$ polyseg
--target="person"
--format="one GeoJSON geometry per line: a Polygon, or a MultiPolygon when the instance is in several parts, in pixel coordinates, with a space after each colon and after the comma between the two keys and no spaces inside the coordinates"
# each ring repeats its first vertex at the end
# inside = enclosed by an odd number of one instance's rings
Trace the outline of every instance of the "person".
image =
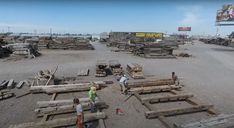
{"type": "Polygon", "coordinates": [[[95,112],[95,108],[96,110],[95,105],[95,101],[97,97],[96,91],[96,87],[95,86],[91,86],[90,89],[90,91],[88,92],[90,103],[91,108],[90,109],[92,113],[95,112]]]}
{"type": "Polygon", "coordinates": [[[121,90],[123,94],[127,94],[127,88],[126,90],[127,86],[127,81],[128,79],[126,75],[125,74],[120,78],[119,82],[121,89],[121,90]]]}
{"type": "Polygon", "coordinates": [[[172,79],[175,85],[178,86],[179,84],[179,80],[176,74],[174,73],[176,72],[172,72],[172,79]]]}
{"type": "Polygon", "coordinates": [[[76,106],[75,105],[77,114],[77,120],[76,125],[77,123],[77,128],[85,128],[83,126],[84,118],[83,109],[81,104],[80,103],[79,99],[78,98],[74,98],[73,101],[73,102],[76,106]]]}

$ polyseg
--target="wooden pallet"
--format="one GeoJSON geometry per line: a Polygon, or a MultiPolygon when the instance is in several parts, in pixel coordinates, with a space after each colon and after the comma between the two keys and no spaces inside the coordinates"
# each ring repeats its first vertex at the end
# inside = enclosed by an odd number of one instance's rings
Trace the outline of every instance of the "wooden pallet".
{"type": "MultiPolygon", "coordinates": [[[[149,110],[145,112],[145,114],[146,118],[150,119],[155,118],[159,119],[165,127],[170,128],[176,128],[175,126],[175,122],[173,122],[167,119],[166,117],[171,116],[186,114],[192,113],[203,112],[207,112],[212,115],[214,115],[219,114],[213,109],[213,105],[207,104],[202,103],[195,98],[193,94],[187,93],[181,93],[181,91],[177,91],[176,88],[172,88],[167,90],[166,90],[170,95],[163,96],[145,97],[143,99],[141,95],[143,94],[147,95],[147,94],[140,92],[136,91],[135,93],[134,91],[134,96],[149,110]],[[167,109],[157,109],[151,104],[158,104],[168,102],[174,102],[176,101],[183,101],[188,103],[192,106],[188,107],[186,107],[167,109]]],[[[161,93],[166,91],[164,90],[159,90],[157,91],[149,91],[147,92],[156,93],[161,93]]],[[[154,86],[157,87],[159,86],[154,86]]]]}

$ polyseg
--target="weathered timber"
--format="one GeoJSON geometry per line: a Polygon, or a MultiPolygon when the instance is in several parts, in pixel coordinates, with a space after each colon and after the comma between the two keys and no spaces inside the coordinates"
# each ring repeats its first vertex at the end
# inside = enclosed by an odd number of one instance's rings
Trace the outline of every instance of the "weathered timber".
{"type": "Polygon", "coordinates": [[[163,116],[159,116],[158,118],[163,124],[166,128],[174,128],[174,123],[173,123],[165,117],[163,116]]]}
{"type": "Polygon", "coordinates": [[[187,100],[189,98],[193,97],[193,94],[180,94],[178,95],[172,95],[162,96],[152,97],[148,97],[142,98],[142,102],[147,102],[154,103],[163,102],[178,101],[187,100]]]}
{"type": "Polygon", "coordinates": [[[16,96],[16,98],[20,98],[27,95],[31,94],[31,92],[26,92],[26,93],[16,96]]]}
{"type": "Polygon", "coordinates": [[[140,79],[144,78],[143,71],[141,70],[143,70],[142,66],[136,63],[129,63],[128,65],[127,63],[127,68],[126,69],[128,73],[132,78],[136,79],[140,79]]]}
{"type": "MultiPolygon", "coordinates": [[[[41,108],[35,109],[35,112],[37,116],[42,116],[46,114],[49,115],[54,115],[59,114],[70,113],[75,112],[75,105],[65,105],[63,106],[51,107],[45,108],[41,108]]],[[[104,103],[106,102],[96,102],[95,105],[98,109],[106,108],[108,106],[104,103]]],[[[83,108],[83,110],[89,110],[91,106],[90,103],[81,103],[81,104],[83,108]]]]}
{"type": "MultiPolygon", "coordinates": [[[[68,86],[70,87],[56,88],[49,88],[45,90],[45,93],[49,94],[54,93],[59,93],[74,92],[86,91],[90,90],[90,87],[92,86],[68,86]]],[[[98,86],[97,89],[100,89],[98,86]]]]}
{"type": "Polygon", "coordinates": [[[24,83],[24,81],[20,81],[16,86],[17,89],[18,87],[18,89],[22,87],[24,83]]]}
{"type": "Polygon", "coordinates": [[[160,116],[170,116],[182,114],[191,113],[199,112],[208,110],[210,108],[214,106],[212,105],[198,105],[196,106],[189,107],[183,108],[175,108],[166,110],[154,111],[147,111],[145,114],[147,118],[156,118],[160,116]]]}
{"type": "MultiPolygon", "coordinates": [[[[41,86],[31,86],[30,88],[30,92],[35,93],[42,92],[46,92],[47,89],[49,93],[56,93],[56,91],[54,92],[52,91],[58,89],[58,92],[61,92],[62,90],[69,91],[69,89],[76,91],[82,90],[80,91],[87,90],[87,88],[91,87],[93,85],[90,83],[79,83],[77,84],[71,84],[57,85],[41,86]],[[59,90],[60,88],[61,90],[61,91],[59,90]]],[[[97,85],[99,89],[99,85],[106,84],[103,82],[102,83],[98,83],[97,85]]]]}
{"type": "Polygon", "coordinates": [[[127,64],[127,68],[128,70],[137,71],[142,71],[143,67],[142,69],[142,66],[136,63],[129,63],[127,64]]]}
{"type": "Polygon", "coordinates": [[[143,87],[133,88],[129,89],[129,92],[133,92],[134,94],[134,92],[139,93],[149,93],[160,92],[164,92],[172,90],[179,89],[182,87],[180,86],[171,85],[167,85],[165,86],[157,86],[147,87],[143,87]]]}
{"type": "Polygon", "coordinates": [[[157,80],[148,80],[133,82],[129,82],[127,86],[127,87],[132,88],[137,87],[141,87],[156,86],[169,85],[173,85],[174,83],[172,79],[161,79],[157,80]]]}
{"type": "Polygon", "coordinates": [[[14,79],[10,79],[7,85],[8,90],[9,89],[12,89],[14,85],[14,79]]]}
{"type": "MultiPolygon", "coordinates": [[[[38,101],[37,103],[38,107],[42,108],[45,107],[52,107],[65,105],[69,105],[73,104],[73,99],[69,99],[67,100],[61,100],[47,101],[38,101]]],[[[82,103],[89,102],[90,101],[89,98],[79,98],[79,101],[82,103]]]]}
{"type": "Polygon", "coordinates": [[[213,117],[206,119],[200,120],[202,121],[194,122],[182,125],[175,124],[175,128],[233,128],[234,126],[234,114],[222,114],[220,115],[216,116],[218,117],[213,117]]]}
{"type": "MultiPolygon", "coordinates": [[[[51,128],[60,127],[71,126],[76,124],[77,118],[76,116],[72,116],[74,117],[64,118],[55,119],[43,122],[33,122],[25,123],[16,125],[12,125],[8,128],[51,128]]],[[[106,116],[104,112],[99,112],[97,113],[92,113],[84,114],[84,122],[89,122],[97,120],[106,118],[106,116]]]]}

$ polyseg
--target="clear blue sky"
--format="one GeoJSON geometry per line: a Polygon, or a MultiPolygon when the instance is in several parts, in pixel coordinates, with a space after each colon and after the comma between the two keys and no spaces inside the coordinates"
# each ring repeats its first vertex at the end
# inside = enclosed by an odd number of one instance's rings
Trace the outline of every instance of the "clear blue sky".
{"type": "MultiPolygon", "coordinates": [[[[191,34],[209,34],[214,35],[216,32],[215,19],[217,10],[222,8],[222,4],[227,4],[234,3],[234,0],[196,0],[192,1],[178,0],[164,0],[159,1],[147,0],[138,1],[130,0],[100,0],[102,1],[94,0],[79,1],[51,0],[40,0],[36,1],[24,0],[20,1],[14,0],[7,1],[2,0],[0,3],[0,31],[7,31],[7,27],[9,26],[11,31],[16,32],[33,32],[37,29],[37,33],[48,32],[52,27],[53,32],[62,33],[95,33],[115,31],[143,31],[158,32],[177,33],[177,26],[191,26],[192,28],[191,34]]],[[[228,34],[234,30],[234,27],[230,26],[224,26],[219,28],[221,34],[224,35],[228,34]]]]}

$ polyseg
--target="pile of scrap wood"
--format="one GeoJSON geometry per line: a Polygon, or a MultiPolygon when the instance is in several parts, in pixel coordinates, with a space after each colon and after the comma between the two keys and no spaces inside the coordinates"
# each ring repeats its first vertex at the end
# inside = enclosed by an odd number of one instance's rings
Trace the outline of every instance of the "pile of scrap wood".
{"type": "Polygon", "coordinates": [[[147,58],[176,58],[173,55],[173,48],[164,44],[158,43],[151,44],[153,43],[149,44],[145,44],[134,48],[133,53],[135,55],[141,56],[147,58]]]}
{"type": "Polygon", "coordinates": [[[94,82],[81,83],[71,84],[67,84],[57,85],[41,86],[31,86],[30,88],[30,92],[33,93],[48,93],[46,94],[60,93],[73,92],[86,91],[90,90],[90,87],[95,85],[97,88],[98,89],[99,89],[105,85],[106,83],[102,81],[98,81],[94,82]]]}
{"type": "Polygon", "coordinates": [[[98,77],[103,77],[107,75],[106,71],[107,65],[106,61],[104,60],[98,60],[96,64],[96,72],[95,76],[98,77]]]}
{"type": "Polygon", "coordinates": [[[0,46],[0,58],[6,57],[10,55],[12,52],[9,48],[0,46]]]}
{"type": "Polygon", "coordinates": [[[57,70],[57,67],[53,72],[50,70],[40,70],[35,77],[35,82],[37,83],[33,85],[36,86],[42,86],[46,85],[45,86],[49,85],[53,85],[54,83],[54,75],[57,70]]]}
{"type": "Polygon", "coordinates": [[[110,60],[109,63],[109,67],[113,75],[120,75],[124,73],[123,69],[121,65],[118,61],[119,60],[110,60]]]}
{"type": "Polygon", "coordinates": [[[29,58],[35,57],[40,55],[40,53],[38,51],[37,44],[21,43],[17,43],[13,44],[9,44],[9,46],[12,50],[13,51],[13,55],[19,56],[17,55],[25,56],[29,58]]]}
{"type": "Polygon", "coordinates": [[[139,79],[144,78],[143,71],[143,67],[140,65],[136,63],[129,63],[128,65],[127,63],[127,68],[126,69],[128,73],[131,77],[135,79],[139,79]]]}
{"type": "Polygon", "coordinates": [[[64,49],[80,50],[94,50],[94,47],[90,44],[88,39],[67,37],[63,37],[65,38],[57,38],[53,39],[53,41],[48,43],[48,48],[51,49],[62,49],[66,50],[64,49]]]}

